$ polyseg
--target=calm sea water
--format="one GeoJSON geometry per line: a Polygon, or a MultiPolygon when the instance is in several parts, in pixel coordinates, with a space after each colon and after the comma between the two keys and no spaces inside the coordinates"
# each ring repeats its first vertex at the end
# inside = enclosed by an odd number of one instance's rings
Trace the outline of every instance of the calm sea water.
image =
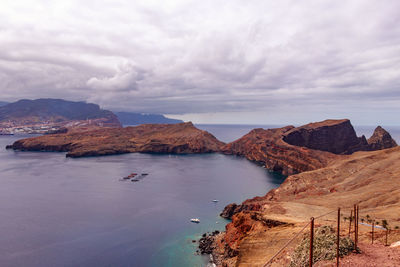
{"type": "MultiPolygon", "coordinates": [[[[191,241],[197,239],[206,231],[223,230],[227,222],[218,215],[226,204],[233,202],[239,202],[257,195],[262,195],[282,182],[284,177],[270,172],[242,158],[217,154],[193,155],[166,155],[132,154],[102,157],[74,159],[66,158],[64,153],[23,152],[6,151],[4,147],[21,137],[0,135],[0,266],[175,266],[203,266],[207,260],[203,257],[194,255],[197,245],[191,241]],[[150,174],[137,183],[119,180],[132,172],[150,174]],[[189,218],[200,217],[201,224],[190,223],[189,218]],[[213,203],[212,199],[219,199],[219,203],[213,203]]],[[[208,130],[221,140],[227,142],[235,140],[254,128],[268,128],[277,126],[227,125],[197,125],[201,129],[208,130]]],[[[374,127],[356,127],[357,133],[369,137],[374,127]]],[[[385,127],[398,142],[400,135],[400,127],[385,127]]]]}
{"type": "Polygon", "coordinates": [[[283,180],[282,176],[270,172],[242,158],[217,154],[193,155],[166,155],[132,154],[102,157],[74,159],[66,158],[64,153],[23,152],[6,151],[4,147],[21,137],[9,136],[0,136],[0,266],[200,266],[204,266],[205,258],[194,255],[197,245],[192,243],[192,239],[198,239],[205,231],[223,230],[227,221],[218,216],[224,206],[232,202],[240,202],[248,198],[264,194],[270,189],[278,186],[283,180]],[[120,181],[120,178],[133,172],[150,174],[139,182],[120,181]],[[201,224],[190,223],[189,219],[199,217],[201,224]],[[213,203],[212,199],[218,199],[219,203],[213,203]]]}

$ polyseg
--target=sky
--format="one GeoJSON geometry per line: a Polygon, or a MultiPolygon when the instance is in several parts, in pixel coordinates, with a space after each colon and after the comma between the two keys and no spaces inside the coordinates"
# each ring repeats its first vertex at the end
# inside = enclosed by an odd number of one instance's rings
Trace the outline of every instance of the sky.
{"type": "Polygon", "coordinates": [[[1,2],[0,16],[0,101],[14,101],[18,99],[55,98],[92,102],[110,110],[168,114],[172,117],[200,123],[279,124],[299,124],[331,118],[350,118],[353,123],[363,125],[399,125],[400,81],[400,0],[348,0],[344,1],[316,0],[261,0],[238,1],[202,0],[140,0],[130,1],[112,0],[104,1],[84,0],[14,0],[1,2]]]}

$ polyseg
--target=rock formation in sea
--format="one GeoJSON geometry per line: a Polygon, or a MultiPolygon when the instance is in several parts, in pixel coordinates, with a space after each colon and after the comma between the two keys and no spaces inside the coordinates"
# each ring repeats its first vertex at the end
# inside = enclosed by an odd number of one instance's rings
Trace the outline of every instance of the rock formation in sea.
{"type": "Polygon", "coordinates": [[[155,153],[201,153],[218,152],[223,144],[208,132],[197,129],[190,121],[189,123],[171,124],[147,124],[134,127],[118,128],[105,128],[91,131],[81,132],[69,132],[62,134],[53,134],[19,140],[7,147],[8,149],[35,151],[53,151],[68,152],[66,157],[98,156],[136,152],[155,153]]]}
{"type": "Polygon", "coordinates": [[[395,147],[397,144],[395,141],[387,131],[380,126],[378,126],[375,130],[373,134],[368,140],[369,151],[370,150],[377,150],[395,147]]]}

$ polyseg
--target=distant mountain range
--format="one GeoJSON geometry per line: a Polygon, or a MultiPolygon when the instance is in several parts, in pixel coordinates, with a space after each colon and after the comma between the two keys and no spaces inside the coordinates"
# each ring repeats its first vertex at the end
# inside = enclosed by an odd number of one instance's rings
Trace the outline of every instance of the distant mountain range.
{"type": "Polygon", "coordinates": [[[120,122],[124,125],[129,125],[150,124],[171,124],[182,123],[183,121],[181,120],[171,119],[159,114],[146,114],[142,113],[122,112],[115,112],[120,122]]]}
{"type": "Polygon", "coordinates": [[[16,121],[35,122],[48,121],[57,122],[75,120],[82,120],[104,118],[108,118],[111,120],[117,120],[116,116],[111,111],[100,109],[99,105],[82,102],[76,102],[59,99],[45,99],[27,100],[23,99],[16,102],[7,104],[0,107],[0,121],[16,121]]]}
{"type": "Polygon", "coordinates": [[[65,121],[77,121],[102,119],[102,123],[111,123],[117,125],[120,123],[124,125],[155,124],[161,123],[170,124],[180,123],[184,121],[167,118],[160,114],[150,114],[126,112],[117,112],[113,113],[112,111],[101,109],[97,104],[69,101],[61,99],[44,99],[28,100],[24,99],[11,103],[0,101],[0,122],[8,122],[12,121],[16,124],[24,125],[33,123],[52,122],[57,123],[65,121]]]}

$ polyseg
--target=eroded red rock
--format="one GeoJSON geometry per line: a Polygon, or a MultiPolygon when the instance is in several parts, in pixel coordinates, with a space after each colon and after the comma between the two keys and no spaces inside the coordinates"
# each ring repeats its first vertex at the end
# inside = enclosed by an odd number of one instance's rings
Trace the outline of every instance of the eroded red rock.
{"type": "Polygon", "coordinates": [[[200,153],[217,152],[224,143],[221,142],[208,132],[197,129],[192,123],[181,123],[179,124],[147,124],[134,127],[118,128],[107,128],[91,131],[49,135],[19,140],[12,145],[8,147],[17,150],[42,151],[53,151],[68,152],[66,157],[98,156],[136,152],[157,153],[200,153]]]}

